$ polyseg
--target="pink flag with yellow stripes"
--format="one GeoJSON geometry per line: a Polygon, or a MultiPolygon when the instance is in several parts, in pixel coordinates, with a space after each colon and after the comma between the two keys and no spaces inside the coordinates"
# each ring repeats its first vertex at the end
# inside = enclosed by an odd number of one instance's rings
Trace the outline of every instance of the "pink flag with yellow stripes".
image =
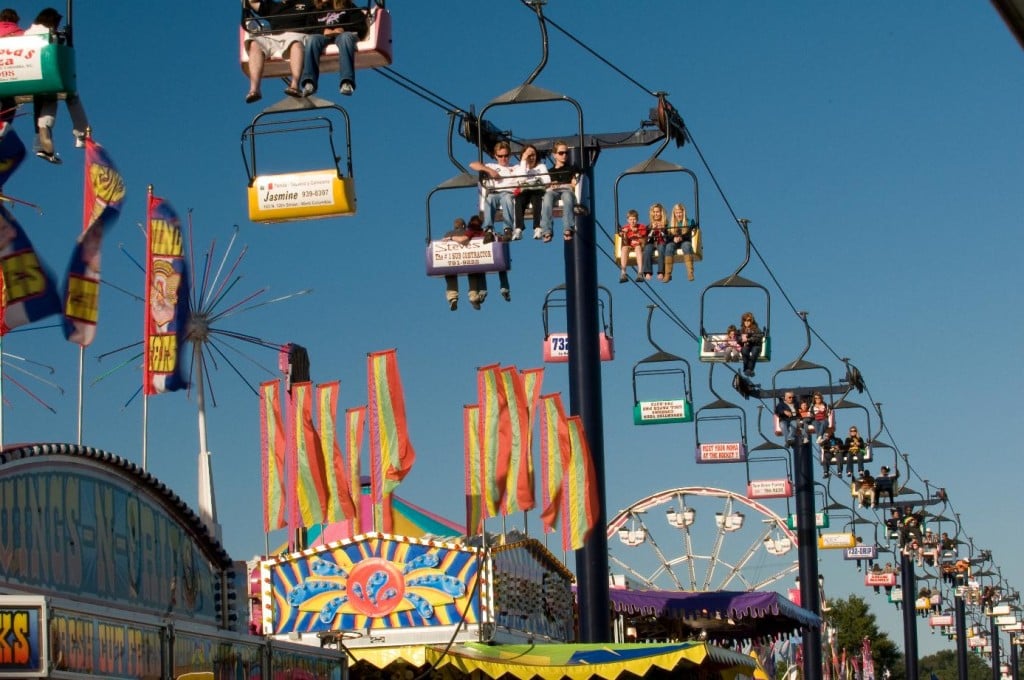
{"type": "Polygon", "coordinates": [[[474,535],[483,531],[481,458],[479,436],[479,406],[474,404],[463,406],[465,477],[466,527],[467,535],[474,535]]]}
{"type": "Polygon", "coordinates": [[[280,382],[276,380],[261,383],[259,391],[260,400],[261,454],[262,467],[264,531],[268,532],[285,527],[286,490],[285,481],[286,439],[281,416],[280,399],[280,382]]]}
{"type": "Polygon", "coordinates": [[[563,469],[563,461],[569,457],[571,445],[568,426],[560,394],[555,393],[540,396],[539,418],[541,469],[541,520],[546,533],[553,532],[557,525],[561,508],[563,469]]]}
{"type": "Polygon", "coordinates": [[[346,420],[344,466],[347,470],[347,478],[349,485],[348,493],[354,508],[353,521],[353,531],[358,533],[360,522],[359,516],[362,490],[361,479],[362,470],[361,465],[361,452],[363,441],[367,411],[367,406],[352,407],[346,411],[346,420]]]}
{"type": "Polygon", "coordinates": [[[501,367],[497,364],[478,368],[478,403],[480,408],[478,421],[481,467],[481,485],[484,518],[493,517],[499,515],[509,472],[509,460],[511,453],[511,427],[508,415],[508,402],[502,386],[501,367]]]}
{"type": "Polygon", "coordinates": [[[404,397],[397,362],[396,349],[391,349],[368,354],[368,388],[371,473],[371,486],[375,508],[382,512],[381,530],[391,531],[390,496],[411,469],[415,461],[415,452],[408,436],[404,397]]]}
{"type": "Polygon", "coordinates": [[[337,433],[337,406],[341,383],[335,381],[317,386],[317,397],[318,419],[320,427],[320,444],[324,455],[328,494],[326,521],[332,523],[353,518],[356,513],[350,492],[349,473],[340,449],[337,433]]]}
{"type": "Polygon", "coordinates": [[[509,464],[502,513],[508,515],[535,508],[534,486],[534,474],[530,448],[530,431],[529,402],[522,375],[513,365],[500,370],[503,390],[508,407],[507,411],[509,422],[510,439],[509,444],[509,464]]]}
{"type": "Polygon", "coordinates": [[[599,512],[599,502],[597,490],[596,473],[581,417],[576,415],[569,417],[568,422],[570,441],[570,456],[564,462],[565,472],[563,476],[563,529],[562,534],[564,551],[577,550],[582,548],[595,525],[599,512]]]}
{"type": "Polygon", "coordinates": [[[313,422],[312,405],[312,385],[308,382],[298,382],[292,384],[292,394],[294,402],[294,418],[292,431],[294,435],[296,456],[294,485],[300,516],[301,526],[308,527],[325,521],[328,498],[328,490],[323,451],[313,422]]]}

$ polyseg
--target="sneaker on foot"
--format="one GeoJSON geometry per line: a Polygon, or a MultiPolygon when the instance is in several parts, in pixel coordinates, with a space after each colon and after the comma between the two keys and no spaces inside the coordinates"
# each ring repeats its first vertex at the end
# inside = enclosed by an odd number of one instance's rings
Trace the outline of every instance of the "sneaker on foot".
{"type": "Polygon", "coordinates": [[[341,83],[339,90],[340,94],[347,96],[352,95],[355,89],[353,84],[349,81],[345,81],[341,83]]]}
{"type": "Polygon", "coordinates": [[[510,294],[510,290],[507,288],[502,288],[500,292],[502,296],[506,301],[510,301],[511,299],[510,294]]]}
{"type": "Polygon", "coordinates": [[[511,240],[522,240],[523,231],[521,228],[515,228],[512,233],[511,240]]]}
{"type": "Polygon", "coordinates": [[[619,283],[623,283],[627,282],[628,278],[626,273],[624,272],[620,274],[619,283]]]}
{"type": "Polygon", "coordinates": [[[36,156],[41,158],[53,164],[61,164],[62,160],[57,152],[50,153],[43,150],[36,151],[36,156]]]}
{"type": "Polygon", "coordinates": [[[535,240],[539,240],[543,237],[543,233],[540,227],[535,227],[533,231],[533,237],[535,240]]]}
{"type": "Polygon", "coordinates": [[[302,85],[301,92],[303,97],[308,97],[313,95],[317,91],[314,85],[311,81],[307,81],[302,85]]]}
{"type": "Polygon", "coordinates": [[[458,299],[454,298],[449,300],[450,310],[452,311],[456,311],[457,309],[458,303],[458,299]]]}
{"type": "Polygon", "coordinates": [[[85,148],[85,135],[78,133],[74,133],[75,141],[75,145],[74,143],[75,148],[85,148]]]}

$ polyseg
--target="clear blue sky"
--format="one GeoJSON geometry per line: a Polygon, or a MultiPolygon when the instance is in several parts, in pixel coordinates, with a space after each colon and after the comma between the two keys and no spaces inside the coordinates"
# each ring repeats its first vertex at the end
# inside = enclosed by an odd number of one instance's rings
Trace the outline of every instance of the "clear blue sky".
{"type": "MultiPolygon", "coordinates": [[[[552,0],[546,13],[650,90],[666,90],[689,126],[726,200],[692,146],[665,151],[664,159],[692,168],[699,175],[706,256],[692,285],[681,275],[655,291],[694,330],[703,286],[732,272],[744,257],[741,237],[729,211],[750,219],[753,239],[793,306],[756,261],[743,273],[771,287],[774,359],[757,373],[765,381],[803,347],[803,330],[793,310],[808,310],[813,327],[835,352],[859,365],[895,439],[918,475],[947,488],[967,534],[993,551],[1007,581],[1021,588],[1021,551],[1004,537],[1020,505],[1015,456],[1016,390],[1022,380],[1019,254],[1022,248],[1024,53],[988,3],[867,3],[851,8],[819,3],[580,3],[552,0]]],[[[515,245],[511,305],[494,294],[482,310],[447,311],[441,282],[423,274],[424,203],[430,189],[457,172],[447,159],[447,115],[374,73],[359,72],[357,95],[343,102],[351,115],[359,216],[268,227],[248,223],[239,135],[258,110],[242,101],[248,85],[237,64],[237,3],[219,2],[196,14],[193,4],[77,3],[75,21],[80,90],[95,131],[127,179],[129,196],[121,219],[105,241],[103,279],[141,295],[142,275],[117,244],[141,260],[147,183],[184,214],[193,208],[198,259],[214,239],[221,254],[236,223],[248,252],[230,301],[268,285],[267,299],[312,287],[314,294],[226,319],[222,327],[309,348],[314,381],[341,380],[344,407],[365,403],[365,353],[397,346],[418,463],[398,492],[410,500],[458,520],[463,516],[461,405],[475,401],[475,367],[494,362],[528,367],[540,364],[543,295],[563,280],[560,247],[527,240],[515,245]]],[[[477,107],[523,82],[540,58],[537,21],[517,0],[482,3],[460,0],[440,6],[417,2],[388,3],[395,21],[395,69],[464,108],[477,107]]],[[[602,261],[599,278],[614,291],[617,359],[603,368],[608,515],[664,487],[696,485],[743,489],[743,466],[696,466],[692,426],[632,427],[631,366],[651,351],[644,333],[647,300],[633,284],[619,286],[615,266],[602,261]]],[[[219,513],[228,552],[242,560],[262,550],[256,398],[220,358],[208,422],[219,513]]],[[[98,339],[86,352],[85,443],[141,462],[141,401],[122,407],[141,381],[136,369],[124,369],[93,386],[92,381],[130,355],[96,358],[142,337],[142,303],[105,286],[98,339]]],[[[81,222],[81,153],[72,148],[69,119],[61,105],[55,140],[67,163],[58,168],[31,157],[5,187],[9,194],[44,205],[44,216],[21,207],[15,212],[46,262],[61,276],[81,222]]],[[[77,352],[54,327],[5,336],[3,350],[53,366],[62,395],[42,385],[35,389],[58,410],[53,416],[5,382],[4,442],[75,441],[77,352]]],[[[632,131],[655,101],[553,30],[549,64],[536,83],[581,101],[588,132],[632,131]]],[[[149,469],[195,505],[197,441],[194,395],[172,394],[150,399],[149,469]]],[[[836,555],[821,555],[829,595],[864,594],[898,644],[903,637],[894,610],[858,583],[859,575],[836,555]]],[[[612,191],[616,177],[653,150],[605,150],[596,165],[597,220],[614,229],[612,191]]],[[[521,136],[572,134],[575,122],[562,109],[541,115],[526,108],[509,122],[521,136]]],[[[690,199],[685,184],[630,182],[620,209],[690,199]]],[[[694,344],[660,317],[658,342],[693,361],[696,405],[708,402],[707,369],[696,362],[694,344]]],[[[254,361],[225,350],[251,383],[270,378],[277,364],[274,352],[239,345],[254,361]]],[[[544,390],[569,392],[564,364],[548,369],[544,390]]],[[[807,358],[842,372],[836,357],[816,339],[807,358]]],[[[435,229],[473,208],[468,194],[462,205],[435,213],[435,229]]],[[[920,627],[922,653],[951,645],[920,627]]],[[[456,140],[455,154],[464,164],[476,157],[473,148],[456,140]]],[[[27,25],[37,6],[13,2],[27,25]]],[[[273,102],[283,85],[267,82],[264,103],[273,102]]],[[[29,114],[15,124],[24,139],[31,134],[29,114]]],[[[731,319],[746,302],[721,301],[731,319]]],[[[327,74],[320,90],[329,96],[337,83],[327,74]]]]}

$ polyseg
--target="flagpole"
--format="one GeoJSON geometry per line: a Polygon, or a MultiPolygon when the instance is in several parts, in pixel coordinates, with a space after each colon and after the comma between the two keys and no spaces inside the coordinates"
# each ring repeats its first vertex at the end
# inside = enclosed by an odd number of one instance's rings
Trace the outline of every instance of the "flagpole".
{"type": "Polygon", "coordinates": [[[78,390],[78,415],[77,438],[77,444],[81,446],[83,437],[83,410],[84,406],[83,397],[84,361],[84,346],[79,345],[78,390]]]}
{"type": "Polygon", "coordinates": [[[147,450],[148,428],[148,396],[144,392],[143,397],[143,412],[142,435],[142,468],[144,472],[147,471],[147,450]]]}

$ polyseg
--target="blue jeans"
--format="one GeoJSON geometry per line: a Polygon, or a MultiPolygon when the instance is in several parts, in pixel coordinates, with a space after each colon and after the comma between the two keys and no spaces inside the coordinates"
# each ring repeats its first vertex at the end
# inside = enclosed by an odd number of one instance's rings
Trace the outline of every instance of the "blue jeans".
{"type": "Polygon", "coordinates": [[[566,231],[572,231],[575,227],[575,218],[574,211],[576,204],[576,198],[574,189],[570,188],[550,189],[545,191],[542,201],[540,226],[544,235],[552,234],[553,211],[556,200],[561,198],[563,214],[563,226],[566,231]]]}
{"type": "Polygon", "coordinates": [[[349,81],[355,87],[354,56],[358,38],[356,34],[348,31],[333,36],[325,36],[321,34],[307,35],[304,51],[304,60],[303,71],[300,84],[311,82],[317,89],[320,72],[320,58],[326,46],[332,41],[337,45],[339,51],[338,60],[338,69],[341,82],[349,81]]]}
{"type": "Polygon", "coordinates": [[[486,194],[484,202],[483,218],[481,227],[485,229],[493,229],[494,217],[495,210],[499,208],[503,211],[503,218],[506,225],[511,226],[513,221],[515,212],[512,193],[504,191],[492,191],[486,194]]]}

